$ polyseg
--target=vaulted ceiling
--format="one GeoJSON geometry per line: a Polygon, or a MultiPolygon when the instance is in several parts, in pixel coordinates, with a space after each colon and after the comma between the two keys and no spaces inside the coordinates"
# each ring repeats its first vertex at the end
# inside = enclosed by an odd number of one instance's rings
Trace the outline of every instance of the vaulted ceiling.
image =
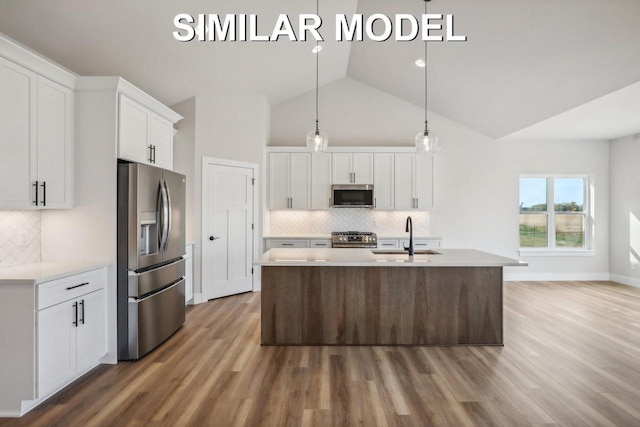
{"type": "MultiPolygon", "coordinates": [[[[455,14],[455,33],[467,35],[468,42],[429,43],[429,109],[493,137],[506,136],[628,87],[640,81],[640,2],[636,0],[572,0],[550,1],[498,0],[434,0],[429,3],[429,13],[455,14]]],[[[291,43],[285,39],[276,43],[200,42],[179,43],[172,36],[174,16],[179,13],[254,13],[258,15],[260,32],[269,32],[281,12],[296,18],[299,13],[315,13],[315,1],[259,0],[109,0],[1,0],[0,5],[0,31],[81,75],[120,75],[169,105],[195,95],[211,95],[219,93],[263,93],[271,104],[277,104],[312,89],[315,84],[315,58],[311,51],[314,41],[291,43]]],[[[414,65],[414,60],[424,55],[422,42],[335,42],[333,23],[335,14],[422,14],[424,5],[421,0],[320,0],[320,13],[325,19],[321,30],[326,40],[320,56],[321,84],[348,76],[419,106],[423,105],[423,70],[414,65]]],[[[585,120],[616,114],[608,106],[612,102],[600,102],[596,115],[591,107],[585,120]]],[[[604,121],[600,134],[606,137],[616,137],[611,121],[604,121]]],[[[574,126],[582,119],[569,114],[574,126]]],[[[632,90],[625,99],[636,96],[637,90],[632,90]]],[[[535,131],[523,135],[537,137],[535,131]]]]}

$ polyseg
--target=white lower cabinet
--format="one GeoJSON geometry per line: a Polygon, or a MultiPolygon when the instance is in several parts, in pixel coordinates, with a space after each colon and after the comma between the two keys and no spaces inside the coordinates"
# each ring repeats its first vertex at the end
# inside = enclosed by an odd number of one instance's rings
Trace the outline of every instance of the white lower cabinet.
{"type": "Polygon", "coordinates": [[[273,248],[308,248],[310,243],[308,239],[265,239],[265,251],[273,248]]]}
{"type": "Polygon", "coordinates": [[[377,246],[380,249],[395,249],[399,248],[398,244],[398,240],[392,239],[378,239],[377,246]]]}
{"type": "Polygon", "coordinates": [[[310,243],[309,247],[314,248],[331,248],[332,244],[330,239],[313,239],[309,241],[311,242],[310,243]]]}
{"type": "MultiPolygon", "coordinates": [[[[402,249],[409,246],[409,239],[379,239],[377,245],[378,249],[402,249]]],[[[415,250],[423,250],[428,249],[437,248],[441,247],[441,238],[415,238],[413,241],[415,250]]]]}
{"type": "Polygon", "coordinates": [[[45,397],[79,375],[96,366],[107,351],[106,340],[105,299],[103,270],[101,269],[54,280],[37,285],[36,293],[37,297],[36,326],[37,348],[36,354],[37,366],[36,395],[38,399],[45,397]]]}
{"type": "Polygon", "coordinates": [[[83,288],[92,291],[50,306],[42,308],[36,312],[37,324],[37,398],[43,398],[80,374],[95,366],[106,353],[106,343],[105,300],[103,285],[99,274],[82,274],[57,280],[54,287],[49,283],[39,286],[49,286],[48,292],[38,290],[38,294],[43,296],[39,301],[54,301],[65,298],[64,294],[75,295],[74,290],[83,288]]]}

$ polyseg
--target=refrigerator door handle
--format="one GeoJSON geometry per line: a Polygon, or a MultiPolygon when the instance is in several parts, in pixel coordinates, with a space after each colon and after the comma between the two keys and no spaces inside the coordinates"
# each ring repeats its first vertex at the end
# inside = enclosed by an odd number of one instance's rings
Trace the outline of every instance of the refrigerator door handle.
{"type": "Polygon", "coordinates": [[[165,251],[167,250],[171,233],[172,213],[172,208],[171,195],[166,180],[163,180],[164,190],[165,188],[166,202],[166,226],[165,241],[163,249],[165,251]]]}
{"type": "Polygon", "coordinates": [[[158,211],[159,233],[159,247],[160,251],[164,251],[166,249],[166,245],[168,237],[167,235],[168,231],[167,229],[168,225],[167,222],[168,212],[168,202],[164,180],[160,180],[160,188],[158,198],[158,205],[157,209],[158,211]]]}

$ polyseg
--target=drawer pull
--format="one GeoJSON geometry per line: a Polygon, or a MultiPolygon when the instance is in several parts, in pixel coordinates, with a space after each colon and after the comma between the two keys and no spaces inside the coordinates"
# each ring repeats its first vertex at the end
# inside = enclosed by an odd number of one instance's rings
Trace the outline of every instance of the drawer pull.
{"type": "Polygon", "coordinates": [[[383,243],[382,246],[395,246],[394,244],[388,243],[383,243]]]}
{"type": "Polygon", "coordinates": [[[291,243],[282,243],[281,246],[292,246],[295,244],[291,243]]]}
{"type": "Polygon", "coordinates": [[[78,303],[76,302],[75,301],[73,305],[75,313],[74,321],[72,322],[75,327],[78,327],[78,303]]]}
{"type": "Polygon", "coordinates": [[[89,282],[87,282],[77,285],[65,288],[67,289],[65,290],[70,290],[78,288],[84,286],[89,285],[89,282]]]}
{"type": "Polygon", "coordinates": [[[85,322],[85,302],[84,300],[80,300],[82,301],[78,304],[81,306],[81,317],[79,320],[81,324],[84,324],[85,322]]]}

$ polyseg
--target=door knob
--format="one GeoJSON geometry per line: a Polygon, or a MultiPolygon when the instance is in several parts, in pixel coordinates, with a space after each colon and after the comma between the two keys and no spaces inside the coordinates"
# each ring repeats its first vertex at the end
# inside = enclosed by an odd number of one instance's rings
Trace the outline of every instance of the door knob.
{"type": "Polygon", "coordinates": [[[211,236],[209,238],[210,241],[213,241],[218,239],[221,237],[217,237],[211,236]]]}

